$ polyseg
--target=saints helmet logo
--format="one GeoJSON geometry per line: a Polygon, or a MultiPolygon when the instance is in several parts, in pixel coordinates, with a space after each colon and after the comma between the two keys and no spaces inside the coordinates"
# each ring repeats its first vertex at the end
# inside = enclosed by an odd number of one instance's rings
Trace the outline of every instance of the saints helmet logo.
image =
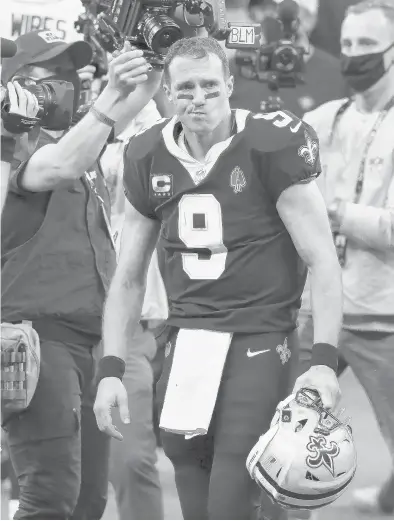
{"type": "Polygon", "coordinates": [[[235,167],[231,173],[230,180],[230,186],[234,189],[234,193],[238,193],[242,192],[242,190],[246,185],[246,180],[243,171],[242,171],[239,166],[235,167]]]}
{"type": "Polygon", "coordinates": [[[312,456],[307,456],[306,461],[307,465],[312,468],[316,468],[323,466],[327,468],[334,477],[334,458],[338,456],[340,450],[336,442],[333,441],[328,444],[326,438],[322,436],[309,436],[310,441],[307,445],[307,450],[312,453],[312,456]]]}
{"type": "Polygon", "coordinates": [[[276,348],[276,350],[280,357],[283,366],[289,360],[291,356],[291,352],[289,348],[288,347],[288,341],[286,336],[282,346],[280,343],[276,348]]]}
{"type": "Polygon", "coordinates": [[[303,158],[308,165],[313,166],[315,162],[316,158],[318,154],[318,142],[312,139],[309,134],[305,130],[304,134],[306,142],[306,145],[301,146],[298,150],[298,155],[303,158]]]}

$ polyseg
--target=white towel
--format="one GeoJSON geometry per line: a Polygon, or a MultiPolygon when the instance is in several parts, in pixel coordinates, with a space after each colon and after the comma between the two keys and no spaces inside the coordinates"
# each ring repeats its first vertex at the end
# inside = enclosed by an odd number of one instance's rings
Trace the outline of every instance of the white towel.
{"type": "Polygon", "coordinates": [[[186,438],[206,434],[208,430],[214,409],[224,367],[225,362],[232,338],[232,333],[201,330],[180,329],[177,338],[172,366],[160,421],[160,428],[175,433],[184,434],[186,438]]]}

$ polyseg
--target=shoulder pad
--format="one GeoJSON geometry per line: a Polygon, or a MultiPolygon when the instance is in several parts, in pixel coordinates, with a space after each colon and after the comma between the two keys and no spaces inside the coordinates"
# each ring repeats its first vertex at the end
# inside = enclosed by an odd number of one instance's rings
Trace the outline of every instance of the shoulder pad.
{"type": "Polygon", "coordinates": [[[285,148],[292,144],[296,136],[301,135],[303,136],[306,125],[300,118],[288,111],[278,111],[274,112],[252,114],[248,121],[245,129],[249,138],[253,144],[253,148],[262,152],[271,152],[285,148]]]}
{"type": "Polygon", "coordinates": [[[129,138],[125,147],[125,155],[129,157],[133,160],[143,159],[152,153],[156,148],[162,136],[162,131],[165,126],[170,120],[169,118],[162,118],[158,120],[151,126],[142,130],[129,138]]]}

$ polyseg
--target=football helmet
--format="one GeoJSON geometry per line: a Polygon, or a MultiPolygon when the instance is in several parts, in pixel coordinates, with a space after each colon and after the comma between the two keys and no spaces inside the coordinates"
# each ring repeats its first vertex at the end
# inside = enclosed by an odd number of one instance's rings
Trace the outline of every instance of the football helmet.
{"type": "Polygon", "coordinates": [[[349,419],[342,421],[323,408],[319,394],[315,390],[303,389],[279,403],[269,430],[261,437],[249,454],[246,464],[249,474],[270,497],[284,508],[310,510],[325,506],[336,500],[345,490],[353,479],[356,469],[356,453],[349,419]]]}

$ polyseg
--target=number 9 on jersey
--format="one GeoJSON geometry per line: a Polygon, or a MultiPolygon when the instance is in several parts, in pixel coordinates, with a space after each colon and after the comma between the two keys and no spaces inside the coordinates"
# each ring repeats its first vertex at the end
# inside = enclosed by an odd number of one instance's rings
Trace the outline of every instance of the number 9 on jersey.
{"type": "Polygon", "coordinates": [[[194,250],[199,249],[211,252],[208,258],[203,258],[197,252],[182,253],[183,270],[191,279],[208,280],[215,280],[219,278],[225,270],[225,266],[227,255],[227,249],[223,242],[223,235],[222,212],[221,205],[214,195],[210,194],[188,194],[183,196],[179,203],[179,219],[178,223],[179,237],[188,249],[194,250]]]}

